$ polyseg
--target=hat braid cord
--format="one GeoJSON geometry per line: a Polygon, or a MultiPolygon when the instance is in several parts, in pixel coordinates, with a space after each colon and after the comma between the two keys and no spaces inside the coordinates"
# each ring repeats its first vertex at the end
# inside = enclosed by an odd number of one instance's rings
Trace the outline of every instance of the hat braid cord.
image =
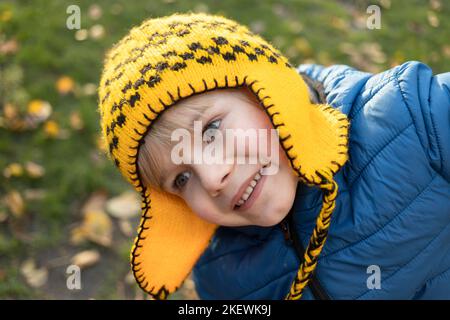
{"type": "Polygon", "coordinates": [[[325,172],[321,172],[317,174],[326,179],[319,187],[323,190],[323,205],[316,221],[316,225],[311,236],[309,243],[304,255],[304,260],[300,267],[292,284],[289,292],[285,299],[286,300],[297,300],[301,298],[304,290],[310,280],[317,265],[318,259],[327,238],[332,214],[335,207],[335,201],[338,189],[338,185],[333,179],[330,173],[325,172]]]}

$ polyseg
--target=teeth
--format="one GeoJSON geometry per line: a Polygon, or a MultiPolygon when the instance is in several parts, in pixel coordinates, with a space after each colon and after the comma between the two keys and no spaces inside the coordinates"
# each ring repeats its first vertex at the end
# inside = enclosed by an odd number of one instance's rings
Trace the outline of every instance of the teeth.
{"type": "Polygon", "coordinates": [[[240,206],[245,203],[245,202],[253,192],[254,188],[261,177],[260,171],[261,173],[262,167],[258,173],[256,173],[256,174],[253,180],[252,180],[247,188],[241,198],[237,203],[237,206],[240,206]]]}

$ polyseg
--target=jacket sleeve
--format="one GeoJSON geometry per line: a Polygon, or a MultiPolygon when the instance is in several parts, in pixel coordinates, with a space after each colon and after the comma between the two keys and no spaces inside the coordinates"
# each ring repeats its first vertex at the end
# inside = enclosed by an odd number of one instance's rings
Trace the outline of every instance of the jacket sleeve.
{"type": "MultiPolygon", "coordinates": [[[[432,168],[450,182],[450,72],[439,74],[433,76],[432,71],[427,65],[416,61],[410,61],[396,68],[395,77],[396,84],[404,102],[413,121],[415,129],[432,168]]],[[[364,84],[364,80],[372,75],[368,73],[361,73],[361,82],[352,79],[355,83],[351,90],[336,90],[345,80],[347,73],[354,72],[359,72],[352,68],[344,65],[336,65],[328,67],[314,64],[305,64],[297,67],[298,72],[305,73],[315,80],[319,81],[324,84],[327,101],[331,105],[337,98],[342,98],[344,112],[350,108],[345,106],[347,100],[350,105],[361,88],[360,84],[364,84]],[[343,99],[340,95],[346,95],[343,99]]]]}
{"type": "Polygon", "coordinates": [[[450,182],[450,72],[440,74],[433,76],[432,71],[428,66],[419,62],[414,61],[405,63],[409,65],[398,75],[397,82],[404,101],[413,120],[416,131],[427,156],[433,169],[450,182]]]}

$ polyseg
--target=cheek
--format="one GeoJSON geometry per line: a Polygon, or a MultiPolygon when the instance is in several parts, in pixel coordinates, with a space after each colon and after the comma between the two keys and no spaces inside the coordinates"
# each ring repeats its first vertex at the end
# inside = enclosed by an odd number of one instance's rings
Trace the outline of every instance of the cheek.
{"type": "Polygon", "coordinates": [[[194,213],[199,217],[212,223],[214,219],[214,209],[210,203],[207,198],[202,197],[202,195],[192,190],[189,194],[184,197],[185,202],[194,213]]]}

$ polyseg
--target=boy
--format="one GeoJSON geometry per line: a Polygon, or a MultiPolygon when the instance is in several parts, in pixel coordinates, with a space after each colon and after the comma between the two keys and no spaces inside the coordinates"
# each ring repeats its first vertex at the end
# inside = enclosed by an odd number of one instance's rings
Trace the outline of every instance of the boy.
{"type": "Polygon", "coordinates": [[[143,197],[143,216],[131,255],[133,272],[140,286],[154,298],[163,299],[177,290],[192,269],[200,297],[207,299],[285,299],[430,298],[450,298],[450,200],[449,73],[432,77],[429,69],[423,64],[411,62],[375,76],[344,66],[325,67],[304,64],[297,70],[270,44],[241,25],[224,17],[202,14],[175,14],[168,17],[148,20],[132,30],[107,55],[99,90],[100,110],[102,130],[109,147],[109,154],[120,171],[143,197]],[[265,130],[268,134],[255,138],[263,150],[225,148],[219,159],[231,161],[209,163],[191,161],[190,152],[203,152],[211,145],[220,151],[229,139],[221,139],[222,131],[239,129],[265,130]],[[178,147],[171,138],[177,129],[184,129],[183,134],[194,132],[194,147],[189,142],[181,147],[183,161],[175,163],[178,147]],[[202,143],[195,145],[195,119],[201,120],[202,143]],[[256,158],[260,162],[238,163],[240,158],[256,158]],[[370,281],[371,269],[378,273],[378,280],[370,281]],[[277,129],[277,143],[273,143],[271,129],[277,129]]]}

